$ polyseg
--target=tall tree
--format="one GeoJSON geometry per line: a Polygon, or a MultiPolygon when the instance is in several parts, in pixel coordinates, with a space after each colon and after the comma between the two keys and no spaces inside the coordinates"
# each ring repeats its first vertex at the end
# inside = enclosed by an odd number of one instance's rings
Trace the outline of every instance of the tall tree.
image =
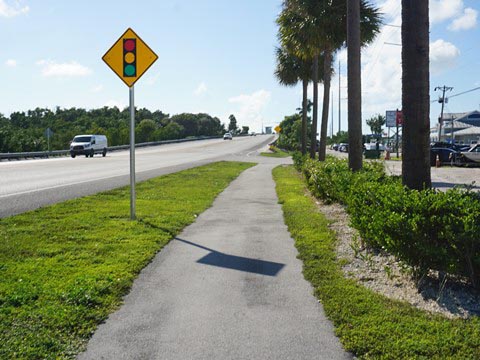
{"type": "Polygon", "coordinates": [[[237,130],[237,121],[234,115],[232,113],[229,117],[230,122],[228,126],[228,130],[234,135],[236,134],[237,130]]]}
{"type": "Polygon", "coordinates": [[[301,148],[302,154],[306,154],[307,142],[307,124],[308,102],[307,96],[308,88],[308,84],[311,80],[312,62],[308,60],[301,59],[301,58],[289,53],[284,47],[276,49],[276,53],[277,65],[275,70],[275,74],[280,84],[287,86],[295,86],[300,80],[302,83],[302,115],[301,148]]]}
{"type": "MultiPolygon", "coordinates": [[[[347,12],[345,0],[284,0],[282,13],[277,21],[280,26],[280,38],[289,51],[303,58],[313,58],[323,53],[324,91],[321,130],[320,137],[319,160],[325,160],[330,96],[330,85],[332,69],[333,54],[344,45],[346,40],[347,12]],[[283,17],[289,21],[283,21],[282,16],[285,12],[289,15],[283,17]]],[[[379,10],[365,0],[361,0],[360,9],[361,40],[363,44],[371,42],[378,32],[380,23],[379,10]]],[[[314,124],[318,107],[314,105],[313,118],[314,124]]],[[[318,83],[314,81],[314,93],[318,83]]],[[[315,63],[313,72],[315,73],[315,63]]]]}
{"type": "Polygon", "coordinates": [[[401,30],[402,36],[402,100],[403,122],[402,149],[402,178],[403,184],[412,189],[431,188],[431,172],[429,154],[429,113],[430,109],[429,86],[429,6],[428,1],[408,0],[402,0],[402,26],[401,30]]]}
{"type": "Polygon", "coordinates": [[[385,116],[378,114],[366,120],[366,124],[370,127],[372,133],[377,135],[382,133],[382,126],[386,124],[386,120],[385,116]]]}
{"type": "Polygon", "coordinates": [[[349,144],[349,153],[348,158],[349,164],[349,168],[355,171],[362,169],[363,154],[362,135],[362,123],[361,119],[362,115],[361,98],[361,56],[360,33],[360,0],[347,0],[347,41],[348,63],[348,122],[349,144]]]}

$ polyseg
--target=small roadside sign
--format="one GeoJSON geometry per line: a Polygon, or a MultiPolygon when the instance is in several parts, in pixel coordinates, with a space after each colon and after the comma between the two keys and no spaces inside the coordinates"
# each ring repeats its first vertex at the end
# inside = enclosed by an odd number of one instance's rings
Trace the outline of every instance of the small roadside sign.
{"type": "Polygon", "coordinates": [[[44,133],[47,138],[49,138],[53,136],[54,132],[49,128],[47,128],[44,133]]]}
{"type": "Polygon", "coordinates": [[[280,133],[281,131],[281,127],[278,125],[274,128],[275,132],[280,133]]]}
{"type": "Polygon", "coordinates": [[[396,126],[403,126],[403,112],[401,111],[397,111],[396,114],[396,126]]]}
{"type": "Polygon", "coordinates": [[[158,58],[158,57],[148,45],[129,27],[125,32],[112,46],[105,54],[102,59],[119,77],[128,87],[132,87],[137,80],[145,73],[158,58]]]}
{"type": "Polygon", "coordinates": [[[130,129],[130,220],[136,220],[136,200],[135,185],[136,181],[135,174],[135,117],[134,94],[134,85],[139,78],[145,73],[158,58],[158,57],[148,45],[129,27],[104,55],[102,59],[129,88],[130,129]]]}
{"type": "Polygon", "coordinates": [[[47,149],[49,153],[50,151],[50,138],[53,136],[54,132],[49,128],[47,128],[44,133],[47,138],[47,149]]]}
{"type": "Polygon", "coordinates": [[[395,110],[391,110],[393,111],[386,111],[386,127],[396,127],[396,116],[397,111],[395,110]]]}

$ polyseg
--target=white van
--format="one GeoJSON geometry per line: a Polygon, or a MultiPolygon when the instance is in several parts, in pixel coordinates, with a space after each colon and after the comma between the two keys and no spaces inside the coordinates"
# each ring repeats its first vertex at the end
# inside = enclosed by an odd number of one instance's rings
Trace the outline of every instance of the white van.
{"type": "Polygon", "coordinates": [[[94,154],[99,154],[101,153],[104,158],[106,156],[108,144],[107,143],[107,139],[105,135],[76,135],[70,145],[70,153],[72,158],[74,158],[78,155],[84,155],[87,157],[93,157],[94,154]]]}

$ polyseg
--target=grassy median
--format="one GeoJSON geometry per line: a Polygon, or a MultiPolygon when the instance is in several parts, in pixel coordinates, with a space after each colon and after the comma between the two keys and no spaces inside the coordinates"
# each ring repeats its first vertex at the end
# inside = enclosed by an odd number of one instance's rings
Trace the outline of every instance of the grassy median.
{"type": "Polygon", "coordinates": [[[263,152],[260,154],[261,156],[277,158],[285,158],[290,156],[292,155],[274,146],[270,146],[269,150],[271,151],[269,152],[263,152]]]}
{"type": "Polygon", "coordinates": [[[452,320],[416,309],[406,303],[390,300],[365,288],[353,281],[344,277],[335,254],[335,237],[328,227],[328,222],[315,206],[313,197],[309,196],[302,178],[293,166],[274,168],[274,178],[277,184],[277,193],[283,208],[285,221],[298,249],[299,257],[304,263],[304,275],[314,288],[315,294],[323,304],[325,311],[334,324],[336,332],[345,348],[360,358],[367,359],[480,359],[480,320],[477,316],[467,320],[452,320]]]}
{"type": "Polygon", "coordinates": [[[137,185],[137,221],[129,221],[129,188],[127,187],[62,203],[0,220],[0,359],[22,358],[37,359],[73,358],[84,346],[98,324],[120,305],[122,296],[127,293],[138,273],[170,239],[195,220],[196,216],[209,207],[217,195],[243,171],[254,164],[227,162],[220,162],[153,179],[137,185]]]}

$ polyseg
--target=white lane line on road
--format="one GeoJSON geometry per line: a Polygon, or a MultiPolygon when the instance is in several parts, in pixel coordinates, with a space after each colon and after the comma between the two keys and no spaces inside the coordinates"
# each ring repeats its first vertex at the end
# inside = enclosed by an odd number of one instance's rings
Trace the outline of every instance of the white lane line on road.
{"type": "Polygon", "coordinates": [[[247,157],[250,157],[250,154],[255,153],[259,152],[257,151],[259,150],[255,150],[253,151],[252,151],[248,153],[247,152],[247,157]]]}
{"type": "Polygon", "coordinates": [[[123,175],[116,175],[107,177],[99,178],[88,180],[78,182],[59,185],[52,186],[43,188],[29,190],[10,194],[6,195],[0,195],[0,199],[9,197],[14,196],[27,194],[37,192],[54,189],[59,188],[76,185],[92,182],[96,182],[94,181],[109,179],[120,176],[127,176],[130,174],[127,174],[123,175]]]}
{"type": "MultiPolygon", "coordinates": [[[[36,189],[28,190],[10,194],[4,195],[0,195],[0,199],[18,195],[22,195],[37,192],[48,190],[65,187],[70,186],[83,184],[91,182],[95,182],[101,180],[105,180],[114,178],[122,176],[129,176],[129,171],[128,173],[115,175],[87,180],[76,182],[57,185],[36,189]]],[[[153,167],[155,168],[151,168],[139,171],[136,171],[136,175],[154,170],[161,169],[163,168],[153,167]]],[[[201,162],[204,159],[200,159],[201,162]]],[[[181,163],[177,165],[182,165],[181,163]]]]}

